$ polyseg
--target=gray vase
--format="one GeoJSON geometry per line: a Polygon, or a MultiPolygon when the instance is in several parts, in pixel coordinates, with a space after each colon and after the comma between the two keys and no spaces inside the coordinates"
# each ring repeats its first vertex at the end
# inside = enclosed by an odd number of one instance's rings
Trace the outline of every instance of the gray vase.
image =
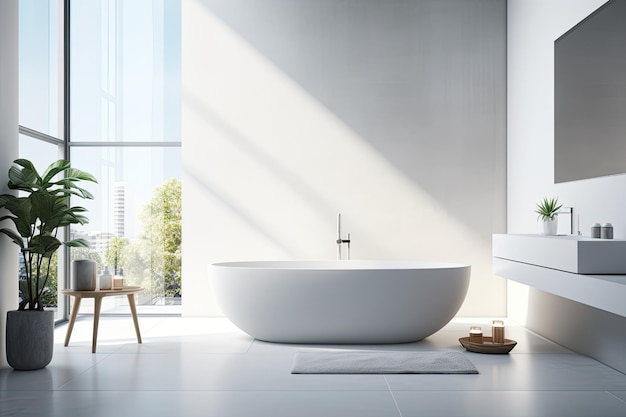
{"type": "Polygon", "coordinates": [[[94,291],[96,288],[96,262],[91,260],[76,260],[72,262],[72,277],[71,288],[75,290],[88,291],[94,291]]]}
{"type": "Polygon", "coordinates": [[[35,310],[26,310],[22,311],[7,311],[6,338],[6,347],[7,361],[11,367],[17,370],[34,370],[46,367],[52,359],[54,342],[54,311],[48,310],[41,311],[35,310]]]}

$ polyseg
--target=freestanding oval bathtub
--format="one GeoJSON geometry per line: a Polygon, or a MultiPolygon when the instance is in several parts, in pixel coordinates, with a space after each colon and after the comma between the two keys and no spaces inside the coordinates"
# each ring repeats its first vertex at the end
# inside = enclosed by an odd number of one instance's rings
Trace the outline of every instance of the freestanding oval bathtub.
{"type": "Polygon", "coordinates": [[[407,343],[420,340],[439,330],[452,319],[465,299],[470,279],[470,265],[405,261],[351,261],[277,261],[217,263],[209,266],[209,280],[217,302],[224,313],[236,326],[253,337],[265,341],[287,343],[363,344],[407,343]]]}

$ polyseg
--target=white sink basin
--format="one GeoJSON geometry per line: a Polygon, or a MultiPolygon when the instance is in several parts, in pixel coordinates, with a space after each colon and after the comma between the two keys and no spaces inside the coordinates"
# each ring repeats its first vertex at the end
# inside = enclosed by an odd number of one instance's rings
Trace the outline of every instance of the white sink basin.
{"type": "Polygon", "coordinates": [[[588,237],[576,236],[515,235],[511,234],[493,234],[493,256],[499,258],[580,274],[626,274],[626,240],[618,239],[596,239],[588,237]]]}

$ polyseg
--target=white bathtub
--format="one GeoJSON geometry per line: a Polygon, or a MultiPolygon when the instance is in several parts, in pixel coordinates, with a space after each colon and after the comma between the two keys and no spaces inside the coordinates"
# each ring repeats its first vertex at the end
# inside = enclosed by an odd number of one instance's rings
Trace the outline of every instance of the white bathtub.
{"type": "Polygon", "coordinates": [[[403,343],[421,340],[439,330],[452,319],[465,299],[470,279],[470,265],[400,261],[353,261],[281,261],[216,263],[209,267],[210,284],[219,307],[234,324],[253,337],[264,341],[290,343],[364,344],[403,343]]]}

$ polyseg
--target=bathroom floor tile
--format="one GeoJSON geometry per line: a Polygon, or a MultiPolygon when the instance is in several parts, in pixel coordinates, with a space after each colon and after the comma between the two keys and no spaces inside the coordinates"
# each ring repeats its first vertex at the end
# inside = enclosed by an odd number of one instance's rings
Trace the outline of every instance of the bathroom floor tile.
{"type": "Polygon", "coordinates": [[[440,416],[475,417],[586,417],[594,416],[613,417],[626,416],[626,404],[606,392],[588,392],[554,391],[539,392],[535,391],[441,391],[413,392],[394,392],[394,396],[403,417],[440,416]]]}
{"type": "Polygon", "coordinates": [[[63,347],[66,325],[55,330],[55,352],[51,364],[43,370],[24,372],[0,369],[0,416],[100,416],[121,415],[146,416],[296,416],[382,416],[386,417],[435,416],[626,416],[626,376],[592,359],[574,353],[513,323],[506,323],[507,337],[518,341],[516,348],[509,355],[483,355],[464,351],[457,339],[466,335],[470,325],[480,325],[489,330],[491,319],[455,319],[441,331],[420,342],[394,345],[289,345],[257,341],[239,330],[224,318],[139,317],[144,344],[137,344],[130,317],[102,317],[97,354],[91,354],[92,317],[82,317],[76,324],[69,347],[63,347]],[[290,373],[295,351],[302,349],[350,349],[416,351],[450,350],[462,352],[478,367],[479,375],[294,375],[290,373]]]}
{"type": "Polygon", "coordinates": [[[400,416],[390,392],[337,392],[333,391],[313,392],[283,391],[279,392],[259,391],[148,391],[131,392],[125,391],[69,391],[35,392],[21,391],[10,394],[0,392],[0,416],[34,416],[60,417],[75,416],[108,417],[112,416],[161,417],[181,416],[190,417],[311,417],[328,416],[391,417],[400,416]],[[46,414],[39,414],[39,410],[46,410],[46,414]]]}
{"type": "Polygon", "coordinates": [[[145,332],[146,336],[155,337],[189,336],[192,335],[217,335],[233,333],[237,333],[242,335],[246,335],[229,321],[222,318],[209,318],[187,317],[183,318],[179,317],[164,317],[157,326],[153,326],[145,332]]]}
{"type": "Polygon", "coordinates": [[[584,356],[569,354],[543,354],[489,355],[474,353],[466,353],[467,358],[477,367],[479,375],[390,375],[386,377],[392,390],[557,390],[587,391],[626,389],[626,375],[584,356]]]}
{"type": "Polygon", "coordinates": [[[120,346],[117,353],[158,354],[162,354],[167,353],[185,355],[199,355],[211,353],[246,353],[254,340],[249,337],[239,333],[228,333],[219,335],[197,335],[183,336],[161,337],[143,337],[143,344],[129,343],[120,346]]]}
{"type": "MultiPolygon", "coordinates": [[[[162,318],[148,317],[139,318],[140,329],[142,338],[142,344],[138,344],[131,318],[111,317],[101,317],[98,334],[97,353],[140,353],[144,354],[157,353],[244,353],[249,349],[254,339],[242,332],[229,322],[222,319],[209,319],[169,317],[162,318]]],[[[93,326],[93,319],[87,316],[77,320],[68,347],[63,347],[67,326],[62,326],[55,331],[55,353],[91,353],[93,326]]]]}
{"type": "MultiPolygon", "coordinates": [[[[98,327],[97,350],[98,354],[115,352],[121,347],[127,344],[137,344],[137,340],[134,325],[131,317],[105,316],[100,318],[98,327]]],[[[74,353],[81,353],[79,352],[91,353],[92,340],[93,334],[93,316],[79,316],[75,323],[69,343],[67,347],[63,346],[65,340],[67,329],[67,325],[60,326],[55,329],[55,354],[74,353]]],[[[162,322],[164,318],[152,317],[141,317],[138,319],[141,334],[143,339],[148,330],[162,322]]]]}
{"type": "Polygon", "coordinates": [[[28,371],[16,371],[10,368],[4,368],[0,369],[0,391],[7,390],[11,391],[27,389],[38,390],[51,390],[58,389],[70,381],[91,369],[98,361],[102,359],[102,355],[83,354],[73,355],[60,355],[55,353],[51,362],[48,366],[40,370],[28,371]]]}
{"type": "Polygon", "coordinates": [[[112,355],[102,360],[87,374],[79,376],[62,388],[67,390],[86,389],[109,390],[327,390],[389,390],[382,375],[291,375],[292,355],[276,354],[216,354],[194,355],[170,355],[160,354],[138,355],[112,355]]]}

